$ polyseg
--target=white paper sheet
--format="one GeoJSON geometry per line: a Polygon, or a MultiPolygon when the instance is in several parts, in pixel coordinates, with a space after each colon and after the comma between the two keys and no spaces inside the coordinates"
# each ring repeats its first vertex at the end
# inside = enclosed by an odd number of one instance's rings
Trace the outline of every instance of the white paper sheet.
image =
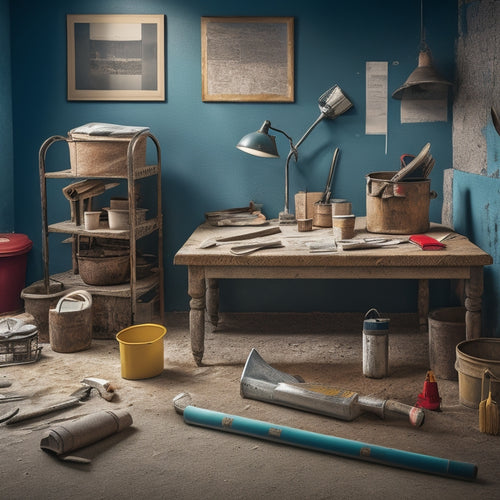
{"type": "Polygon", "coordinates": [[[401,123],[417,123],[447,121],[447,97],[446,95],[437,99],[413,99],[403,98],[401,101],[401,123]]]}
{"type": "Polygon", "coordinates": [[[388,61],[379,62],[369,61],[366,64],[366,116],[365,133],[368,135],[385,135],[386,141],[385,151],[387,155],[387,120],[388,98],[388,61]]]}

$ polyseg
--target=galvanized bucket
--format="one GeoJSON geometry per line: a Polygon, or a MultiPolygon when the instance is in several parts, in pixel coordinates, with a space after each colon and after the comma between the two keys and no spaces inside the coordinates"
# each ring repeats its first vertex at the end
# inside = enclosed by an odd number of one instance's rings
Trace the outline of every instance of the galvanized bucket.
{"type": "Polygon", "coordinates": [[[456,346],[456,360],[455,367],[458,373],[459,395],[459,402],[465,406],[472,408],[478,408],[481,400],[481,389],[482,379],[485,371],[488,370],[492,373],[491,384],[492,399],[496,401],[500,401],[500,339],[496,338],[478,338],[480,339],[467,340],[460,343],[456,346]]]}

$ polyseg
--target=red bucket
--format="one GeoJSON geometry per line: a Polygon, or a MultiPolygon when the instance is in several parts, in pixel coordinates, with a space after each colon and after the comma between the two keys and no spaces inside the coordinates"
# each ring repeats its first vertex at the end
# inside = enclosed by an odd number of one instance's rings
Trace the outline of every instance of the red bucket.
{"type": "Polygon", "coordinates": [[[32,242],[25,234],[5,233],[0,233],[0,314],[10,312],[20,311],[22,308],[21,292],[25,285],[27,261],[27,255],[32,247],[32,242]]]}

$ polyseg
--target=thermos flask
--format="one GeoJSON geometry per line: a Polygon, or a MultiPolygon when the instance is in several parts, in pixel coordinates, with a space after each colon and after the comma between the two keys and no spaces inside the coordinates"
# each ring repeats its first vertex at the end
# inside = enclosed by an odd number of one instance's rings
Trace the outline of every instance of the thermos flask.
{"type": "Polygon", "coordinates": [[[379,313],[376,309],[372,308],[365,314],[365,318],[363,324],[363,375],[370,378],[383,378],[388,376],[388,342],[389,318],[381,318],[379,313]]]}

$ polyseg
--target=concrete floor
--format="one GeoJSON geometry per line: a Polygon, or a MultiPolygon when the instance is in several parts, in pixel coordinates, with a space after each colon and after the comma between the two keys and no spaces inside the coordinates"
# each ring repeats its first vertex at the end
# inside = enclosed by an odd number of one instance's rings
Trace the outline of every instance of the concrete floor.
{"type": "Polygon", "coordinates": [[[117,400],[108,402],[96,396],[74,408],[16,425],[0,424],[0,445],[2,452],[0,472],[1,495],[2,499],[149,499],[274,499],[387,498],[423,499],[500,498],[500,437],[479,433],[478,412],[458,404],[458,382],[437,380],[442,402],[442,412],[427,412],[422,428],[411,427],[405,418],[394,417],[383,420],[366,413],[354,421],[347,422],[242,398],[239,393],[240,376],[250,349],[255,347],[267,362],[282,371],[303,377],[306,381],[322,383],[352,390],[362,394],[414,404],[423,384],[428,366],[427,336],[408,326],[408,318],[391,317],[390,338],[390,377],[383,379],[368,379],[362,375],[362,315],[298,314],[222,314],[218,330],[207,334],[204,366],[197,367],[191,357],[187,313],[174,313],[166,316],[165,369],[160,376],[146,380],[121,379],[119,346],[115,340],[94,341],[89,351],[67,354],[53,352],[48,344],[43,344],[42,359],[36,363],[0,368],[0,381],[11,380],[11,387],[0,389],[0,394],[15,393],[30,396],[26,401],[0,404],[0,414],[18,405],[24,409],[43,406],[64,399],[77,388],[84,377],[95,376],[110,380],[117,385],[117,400]],[[477,464],[479,477],[471,482],[447,478],[284,445],[188,425],[173,409],[172,398],[183,391],[191,393],[195,406],[376,445],[477,464]],[[133,427],[72,454],[93,459],[90,465],[82,465],[60,461],[40,449],[40,440],[52,428],[72,418],[105,409],[127,409],[134,419],[133,427]]]}

